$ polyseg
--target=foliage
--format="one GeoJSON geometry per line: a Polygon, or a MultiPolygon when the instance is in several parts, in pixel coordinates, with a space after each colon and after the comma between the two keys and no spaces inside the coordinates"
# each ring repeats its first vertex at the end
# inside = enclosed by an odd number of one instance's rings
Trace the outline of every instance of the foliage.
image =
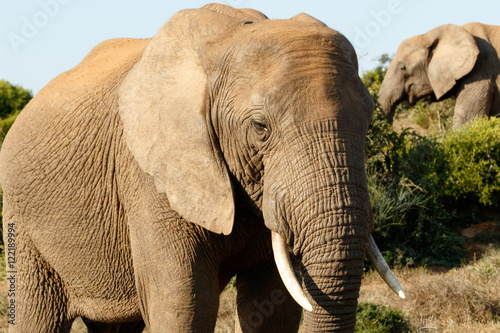
{"type": "Polygon", "coordinates": [[[362,79],[375,100],[374,118],[368,132],[365,149],[369,193],[374,216],[374,236],[387,260],[392,264],[401,265],[442,264],[456,267],[465,253],[464,242],[459,233],[461,227],[478,221],[485,209],[500,209],[500,119],[484,119],[468,125],[457,131],[451,132],[454,98],[433,104],[429,98],[419,101],[413,108],[404,102],[398,107],[400,111],[410,113],[413,120],[433,133],[441,132],[439,136],[422,136],[408,129],[397,133],[386,120],[376,99],[390,59],[385,55],[379,59],[379,67],[363,74],[362,79]]]}
{"type": "Polygon", "coordinates": [[[235,291],[236,289],[237,277],[235,274],[235,277],[234,275],[226,286],[224,290],[235,291]]]}
{"type": "Polygon", "coordinates": [[[452,129],[453,116],[456,98],[452,97],[441,101],[432,101],[430,97],[428,97],[419,101],[412,107],[407,104],[403,103],[399,108],[400,111],[406,109],[414,123],[418,125],[432,133],[442,133],[452,129]]]}
{"type": "Polygon", "coordinates": [[[420,209],[425,209],[426,200],[414,185],[410,183],[405,179],[401,179],[399,183],[390,188],[386,187],[374,174],[368,174],[368,186],[370,197],[370,201],[374,215],[373,222],[374,231],[382,237],[387,239],[392,233],[393,228],[398,232],[399,227],[404,226],[406,219],[420,209]]]}
{"type": "Polygon", "coordinates": [[[413,331],[409,323],[409,319],[406,319],[402,311],[393,309],[394,308],[368,303],[360,303],[357,310],[356,327],[356,332],[377,333],[396,333],[411,332],[413,331]]]}
{"type": "Polygon", "coordinates": [[[482,119],[453,132],[448,132],[438,137],[420,136],[407,130],[397,133],[381,118],[376,114],[369,132],[366,147],[366,165],[368,176],[368,183],[374,216],[374,237],[378,241],[387,260],[392,264],[403,265],[439,264],[449,266],[458,266],[465,253],[464,241],[458,233],[460,229],[481,219],[481,213],[488,209],[498,210],[500,206],[500,119],[482,119]]]}
{"type": "Polygon", "coordinates": [[[445,181],[443,195],[452,198],[461,204],[468,204],[498,207],[500,202],[500,118],[480,119],[472,124],[467,124],[459,130],[449,133],[442,141],[443,147],[446,153],[447,162],[450,167],[449,175],[445,181]]]}
{"type": "Polygon", "coordinates": [[[388,184],[384,183],[371,173],[368,177],[368,185],[374,220],[373,236],[384,254],[385,258],[390,264],[400,266],[431,265],[436,264],[448,266],[457,266],[464,254],[464,245],[461,238],[442,223],[448,220],[438,214],[447,214],[435,207],[424,194],[422,190],[405,178],[400,178],[398,184],[394,181],[388,184]]]}
{"type": "Polygon", "coordinates": [[[0,80],[0,143],[2,142],[17,116],[24,107],[33,97],[31,92],[25,89],[20,86],[16,86],[4,80],[0,80]]]}

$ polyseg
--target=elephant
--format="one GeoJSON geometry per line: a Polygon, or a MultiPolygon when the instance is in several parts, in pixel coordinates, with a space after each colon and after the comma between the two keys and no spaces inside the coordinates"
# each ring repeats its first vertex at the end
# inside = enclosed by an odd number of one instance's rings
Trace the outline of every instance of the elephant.
{"type": "Polygon", "coordinates": [[[379,92],[379,102],[388,119],[392,122],[396,106],[403,100],[408,100],[411,105],[425,97],[430,96],[435,100],[445,99],[452,96],[456,97],[453,125],[454,130],[476,118],[496,116],[500,115],[500,61],[499,57],[500,47],[500,26],[494,26],[478,23],[469,23],[462,26],[451,24],[443,25],[435,28],[426,33],[404,40],[400,45],[389,66],[379,92]]]}
{"type": "Polygon", "coordinates": [[[344,36],[304,13],[287,20],[271,20],[256,10],[234,8],[220,4],[210,4],[198,9],[187,9],[174,14],[152,39],[114,39],[99,44],[74,68],[58,76],[42,89],[20,114],[6,138],[0,153],[0,183],[3,189],[5,244],[14,244],[16,261],[11,263],[16,292],[8,301],[15,306],[15,325],[9,325],[9,332],[68,332],[74,318],[83,317],[89,332],[141,332],[146,325],[150,332],[211,332],[215,328],[220,293],[236,274],[237,304],[235,324],[237,332],[297,332],[304,307],[303,327],[306,332],[354,330],[357,302],[365,259],[367,255],[393,290],[403,296],[403,291],[371,238],[372,222],[364,165],[364,141],[373,111],[373,100],[359,78],[356,52],[344,36]]]}

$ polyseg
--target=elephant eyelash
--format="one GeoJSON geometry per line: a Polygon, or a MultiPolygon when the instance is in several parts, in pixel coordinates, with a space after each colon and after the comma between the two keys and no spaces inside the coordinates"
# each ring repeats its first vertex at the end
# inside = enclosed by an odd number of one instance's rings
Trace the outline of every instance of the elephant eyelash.
{"type": "Polygon", "coordinates": [[[253,127],[256,132],[260,137],[260,140],[264,141],[267,140],[270,134],[270,131],[268,127],[263,121],[254,119],[252,122],[253,127]]]}
{"type": "Polygon", "coordinates": [[[267,127],[263,122],[257,121],[254,120],[253,123],[254,128],[258,131],[263,132],[268,132],[268,128],[267,127]]]}

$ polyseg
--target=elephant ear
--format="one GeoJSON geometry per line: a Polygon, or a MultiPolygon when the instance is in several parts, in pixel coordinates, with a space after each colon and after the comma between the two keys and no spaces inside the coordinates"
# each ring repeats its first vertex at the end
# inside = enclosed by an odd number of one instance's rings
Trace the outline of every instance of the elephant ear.
{"type": "Polygon", "coordinates": [[[435,28],[426,34],[429,52],[428,75],[429,81],[438,100],[455,86],[456,81],[468,74],[474,67],[479,54],[479,50],[473,36],[466,30],[459,26],[450,24],[435,28]]]}
{"type": "Polygon", "coordinates": [[[198,224],[215,233],[230,234],[233,226],[235,210],[232,185],[226,167],[210,122],[210,112],[207,100],[207,77],[205,69],[210,47],[221,44],[224,38],[232,35],[243,22],[235,18],[207,9],[195,9],[178,12],[165,24],[147,46],[142,57],[127,75],[119,89],[119,112],[124,128],[124,140],[141,169],[153,177],[157,191],[166,194],[172,208],[187,220],[198,224]]]}

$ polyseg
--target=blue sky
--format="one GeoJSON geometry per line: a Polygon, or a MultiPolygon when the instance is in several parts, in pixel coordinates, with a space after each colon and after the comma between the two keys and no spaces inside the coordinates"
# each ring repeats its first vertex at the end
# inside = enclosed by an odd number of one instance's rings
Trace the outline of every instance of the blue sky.
{"type": "MultiPolygon", "coordinates": [[[[36,93],[54,77],[78,64],[95,45],[104,40],[120,37],[143,38],[152,37],[171,15],[184,8],[196,8],[213,1],[186,0],[178,1],[143,0],[139,1],[93,0],[32,0],[12,1],[0,0],[0,78],[22,86],[36,93]]],[[[403,39],[425,32],[439,25],[451,23],[459,25],[475,21],[500,26],[500,0],[353,0],[349,1],[327,0],[316,1],[280,0],[225,0],[220,2],[239,8],[253,8],[261,11],[271,18],[289,18],[299,13],[304,12],[317,18],[345,35],[355,47],[360,65],[360,73],[375,68],[377,58],[384,53],[393,54],[403,39]]]]}

